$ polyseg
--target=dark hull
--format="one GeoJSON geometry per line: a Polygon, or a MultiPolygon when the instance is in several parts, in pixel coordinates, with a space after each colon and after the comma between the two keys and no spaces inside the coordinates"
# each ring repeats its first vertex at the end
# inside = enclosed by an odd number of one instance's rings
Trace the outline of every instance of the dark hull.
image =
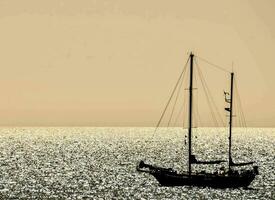
{"type": "Polygon", "coordinates": [[[226,172],[224,171],[212,173],[206,173],[204,172],[188,174],[188,172],[178,173],[170,168],[164,168],[146,164],[142,160],[137,167],[137,171],[148,173],[154,176],[161,185],[166,186],[198,186],[202,187],[225,188],[235,188],[244,187],[244,188],[248,187],[258,173],[258,167],[254,166],[252,170],[243,170],[240,172],[237,170],[231,170],[226,172]]]}
{"type": "Polygon", "coordinates": [[[171,172],[159,170],[155,170],[157,171],[151,171],[150,174],[152,174],[162,186],[198,186],[203,187],[224,188],[229,188],[248,187],[255,177],[255,174],[251,171],[247,171],[243,174],[239,175],[231,175],[227,174],[225,175],[205,174],[192,174],[190,177],[187,173],[179,174],[175,173],[177,172],[171,172]]]}

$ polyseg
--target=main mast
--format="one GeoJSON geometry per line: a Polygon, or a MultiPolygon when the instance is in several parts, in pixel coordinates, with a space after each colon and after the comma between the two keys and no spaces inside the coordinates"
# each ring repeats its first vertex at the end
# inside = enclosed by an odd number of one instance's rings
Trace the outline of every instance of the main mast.
{"type": "Polygon", "coordinates": [[[231,84],[230,99],[230,113],[229,128],[229,170],[231,167],[232,162],[231,153],[231,143],[232,127],[232,121],[233,105],[233,84],[234,78],[234,74],[232,71],[231,76],[231,84]]]}
{"type": "Polygon", "coordinates": [[[190,76],[189,93],[189,117],[188,140],[188,172],[190,177],[191,175],[192,170],[191,166],[192,148],[191,144],[192,134],[192,98],[193,80],[193,58],[194,56],[192,52],[191,51],[190,58],[190,76]]]}

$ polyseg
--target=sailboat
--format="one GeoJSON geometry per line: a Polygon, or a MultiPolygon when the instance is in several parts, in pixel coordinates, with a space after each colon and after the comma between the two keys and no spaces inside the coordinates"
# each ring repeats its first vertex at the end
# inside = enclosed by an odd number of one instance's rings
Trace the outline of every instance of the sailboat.
{"type": "Polygon", "coordinates": [[[188,60],[190,64],[189,85],[189,90],[188,133],[188,161],[187,159],[188,169],[182,172],[178,172],[174,169],[170,168],[159,167],[154,165],[148,164],[141,160],[137,165],[137,171],[142,172],[148,173],[153,176],[162,186],[197,186],[202,187],[225,188],[237,188],[242,187],[247,188],[254,179],[259,173],[258,170],[258,166],[252,164],[255,162],[249,162],[237,163],[233,162],[231,153],[232,135],[232,128],[233,106],[233,92],[234,76],[234,72],[230,72],[231,81],[230,92],[225,92],[225,101],[228,105],[225,109],[226,112],[229,112],[229,137],[228,164],[228,168],[223,171],[207,172],[203,171],[195,172],[192,171],[192,165],[203,164],[219,164],[226,161],[222,160],[206,161],[200,161],[196,159],[195,155],[192,154],[192,125],[193,113],[192,109],[193,97],[193,66],[194,54],[190,53],[188,60]],[[238,166],[249,166],[249,169],[238,170],[238,166]]]}

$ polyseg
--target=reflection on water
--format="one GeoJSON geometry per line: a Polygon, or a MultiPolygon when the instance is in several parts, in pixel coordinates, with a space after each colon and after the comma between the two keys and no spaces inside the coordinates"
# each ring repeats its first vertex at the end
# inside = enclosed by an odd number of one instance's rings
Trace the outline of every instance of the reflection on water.
{"type": "MultiPolygon", "coordinates": [[[[39,199],[43,198],[62,199],[92,199],[103,198],[108,199],[114,197],[138,199],[180,199],[270,199],[274,197],[275,177],[275,151],[274,147],[275,141],[275,129],[234,129],[233,142],[233,158],[237,161],[246,161],[255,160],[259,166],[260,173],[250,186],[251,190],[237,189],[220,189],[189,187],[160,187],[155,179],[150,175],[136,172],[135,166],[138,161],[142,159],[149,163],[156,164],[161,166],[172,167],[179,171],[187,169],[186,161],[187,155],[185,140],[186,131],[179,128],[168,129],[162,128],[152,137],[154,128],[1,128],[0,133],[0,199],[34,198],[39,199]]],[[[226,129],[201,128],[194,130],[193,144],[193,150],[199,159],[227,159],[227,134],[226,129]]],[[[205,170],[215,170],[209,167],[205,170]]]]}

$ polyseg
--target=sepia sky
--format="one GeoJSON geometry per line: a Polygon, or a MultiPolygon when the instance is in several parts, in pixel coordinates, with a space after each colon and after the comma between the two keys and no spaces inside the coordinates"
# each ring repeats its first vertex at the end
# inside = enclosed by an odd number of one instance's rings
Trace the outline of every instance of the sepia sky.
{"type": "MultiPolygon", "coordinates": [[[[248,126],[259,127],[275,127],[275,14],[275,1],[271,0],[200,0],[189,1],[179,0],[80,0],[76,1],[70,0],[0,0],[0,125],[7,126],[154,126],[158,120],[173,87],[188,57],[188,52],[192,51],[196,54],[230,70],[233,65],[248,126]]],[[[209,73],[205,75],[210,81],[216,80],[216,75],[209,73]]],[[[219,98],[223,99],[222,90],[219,98]]]]}

